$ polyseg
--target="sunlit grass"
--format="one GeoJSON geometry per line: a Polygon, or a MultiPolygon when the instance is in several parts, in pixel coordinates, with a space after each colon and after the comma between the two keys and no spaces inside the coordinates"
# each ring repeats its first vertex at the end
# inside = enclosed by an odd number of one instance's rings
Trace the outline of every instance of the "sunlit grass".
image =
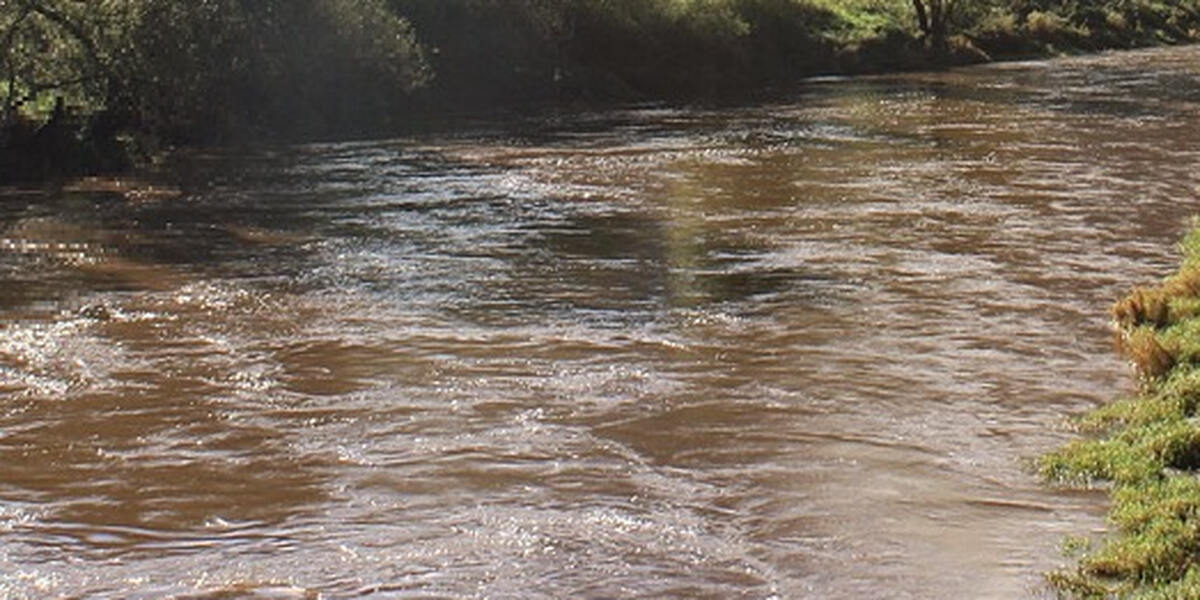
{"type": "Polygon", "coordinates": [[[914,35],[917,33],[911,3],[899,0],[805,0],[811,5],[831,12],[847,26],[840,31],[830,33],[832,38],[845,43],[852,43],[881,36],[888,31],[904,31],[914,35]]]}

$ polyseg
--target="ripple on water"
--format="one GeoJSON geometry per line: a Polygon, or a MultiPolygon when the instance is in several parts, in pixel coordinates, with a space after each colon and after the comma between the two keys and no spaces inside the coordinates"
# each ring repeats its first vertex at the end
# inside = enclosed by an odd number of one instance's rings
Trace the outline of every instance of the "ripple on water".
{"type": "Polygon", "coordinates": [[[1057,565],[1060,535],[1099,530],[1100,495],[1043,489],[1020,462],[1062,441],[1061,417],[1107,399],[1128,382],[1109,350],[1104,307],[1130,285],[1164,273],[1200,180],[1195,171],[1195,48],[813,83],[769,103],[731,108],[639,108],[504,125],[462,136],[310,146],[230,157],[196,157],[178,172],[180,193],[143,202],[70,190],[53,206],[6,206],[0,230],[0,464],[0,596],[127,598],[501,597],[1008,598],[1036,595],[1040,572],[1057,565]]]}

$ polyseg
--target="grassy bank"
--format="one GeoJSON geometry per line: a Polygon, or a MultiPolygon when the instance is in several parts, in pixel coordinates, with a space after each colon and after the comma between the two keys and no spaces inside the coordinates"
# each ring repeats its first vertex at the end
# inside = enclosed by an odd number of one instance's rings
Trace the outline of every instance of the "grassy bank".
{"type": "Polygon", "coordinates": [[[577,0],[196,0],[132,0],[92,3],[69,0],[14,0],[0,3],[0,181],[110,168],[129,162],[114,154],[163,145],[205,145],[256,140],[281,141],[389,135],[447,113],[473,113],[657,99],[684,101],[734,95],[807,76],[920,69],[999,59],[1200,40],[1200,0],[577,0]],[[67,111],[54,120],[59,98],[67,111]]]}
{"type": "Polygon", "coordinates": [[[1111,508],[1109,515],[1111,535],[1095,548],[1084,546],[1076,568],[1051,574],[1051,583],[1065,598],[1106,598],[1171,599],[1200,598],[1200,368],[1200,224],[1181,243],[1183,259],[1179,270],[1158,285],[1136,289],[1112,308],[1122,352],[1135,366],[1141,382],[1139,393],[1100,408],[1078,421],[1086,436],[1040,459],[1042,474],[1056,482],[1110,486],[1111,508]]]}

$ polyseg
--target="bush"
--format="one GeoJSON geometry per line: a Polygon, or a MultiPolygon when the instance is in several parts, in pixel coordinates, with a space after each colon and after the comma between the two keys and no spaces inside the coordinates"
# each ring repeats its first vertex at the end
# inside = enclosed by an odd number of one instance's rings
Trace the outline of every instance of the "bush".
{"type": "Polygon", "coordinates": [[[407,24],[376,0],[265,0],[254,3],[220,0],[181,3],[170,0],[144,1],[134,27],[129,28],[130,55],[122,66],[128,83],[124,99],[142,120],[140,124],[175,141],[192,142],[253,134],[312,135],[363,128],[374,122],[388,122],[389,110],[404,93],[423,83],[427,76],[422,55],[407,24]]]}

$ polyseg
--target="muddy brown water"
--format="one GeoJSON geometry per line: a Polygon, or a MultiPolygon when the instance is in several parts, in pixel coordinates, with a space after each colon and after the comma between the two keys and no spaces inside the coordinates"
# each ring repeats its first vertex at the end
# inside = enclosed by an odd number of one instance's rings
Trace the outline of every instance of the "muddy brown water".
{"type": "Polygon", "coordinates": [[[1040,573],[1065,563],[1058,549],[1064,535],[1102,532],[1104,494],[1045,488],[1022,462],[1070,438],[1062,420],[1131,388],[1127,368],[1111,353],[1106,308],[1124,290],[1166,274],[1200,190],[1200,48],[1191,47],[877,78],[813,81],[763,103],[717,108],[642,107],[524,122],[478,125],[461,134],[187,158],[160,175],[180,194],[69,190],[49,202],[7,193],[0,210],[0,598],[1032,598],[1045,596],[1040,573]]]}

